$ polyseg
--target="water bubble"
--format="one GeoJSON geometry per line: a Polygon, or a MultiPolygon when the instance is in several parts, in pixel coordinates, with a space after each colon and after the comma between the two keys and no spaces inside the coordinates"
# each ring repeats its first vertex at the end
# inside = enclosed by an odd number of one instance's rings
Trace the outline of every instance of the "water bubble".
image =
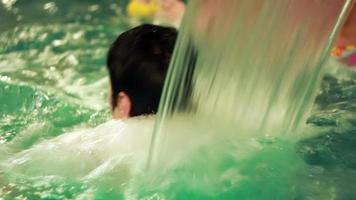
{"type": "Polygon", "coordinates": [[[51,71],[55,71],[56,69],[56,67],[52,66],[48,69],[51,71]]]}
{"type": "Polygon", "coordinates": [[[0,74],[0,81],[7,82],[11,81],[11,78],[7,76],[1,76],[0,74]]]}
{"type": "Polygon", "coordinates": [[[23,69],[22,74],[27,76],[30,77],[35,77],[37,74],[37,72],[32,71],[28,70],[24,70],[23,69]]]}
{"type": "Polygon", "coordinates": [[[37,38],[41,41],[43,41],[47,38],[48,34],[49,33],[45,33],[41,35],[37,38]]]}
{"type": "Polygon", "coordinates": [[[84,33],[83,31],[80,31],[73,34],[73,39],[78,39],[82,37],[84,33]]]}
{"type": "Polygon", "coordinates": [[[5,8],[9,10],[13,7],[12,6],[16,3],[16,0],[2,0],[2,4],[3,3],[5,8]]]}
{"type": "Polygon", "coordinates": [[[53,14],[57,12],[58,8],[54,2],[50,2],[45,4],[44,3],[43,9],[47,11],[49,14],[53,14]]]}
{"type": "Polygon", "coordinates": [[[69,64],[73,65],[77,65],[79,62],[76,57],[77,56],[75,56],[72,54],[68,56],[67,60],[69,64]]]}
{"type": "Polygon", "coordinates": [[[97,10],[101,7],[99,5],[95,4],[93,6],[92,4],[89,8],[89,11],[92,12],[98,11],[97,10]]]}
{"type": "Polygon", "coordinates": [[[52,44],[53,44],[53,46],[57,47],[63,45],[64,43],[64,41],[60,40],[54,40],[52,44]]]}

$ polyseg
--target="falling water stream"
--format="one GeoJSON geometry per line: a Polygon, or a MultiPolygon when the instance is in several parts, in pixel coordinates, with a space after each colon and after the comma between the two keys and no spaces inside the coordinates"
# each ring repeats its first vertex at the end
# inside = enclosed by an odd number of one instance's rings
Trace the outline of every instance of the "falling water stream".
{"type": "MultiPolygon", "coordinates": [[[[326,182],[328,171],[320,166],[311,168],[304,162],[299,149],[305,138],[311,137],[314,131],[305,131],[305,123],[314,101],[323,71],[323,66],[328,56],[332,42],[352,1],[230,1],[193,1],[185,16],[165,87],[152,141],[148,166],[153,173],[168,172],[157,183],[166,183],[163,194],[168,198],[189,199],[308,199],[349,198],[338,186],[339,182],[334,180],[326,182]]],[[[308,154],[308,147],[303,146],[303,153],[308,154]]]]}
{"type": "Polygon", "coordinates": [[[7,19],[0,26],[0,199],[168,199],[227,199],[353,199],[356,195],[356,108],[356,74],[329,57],[329,51],[337,32],[354,0],[277,0],[269,1],[247,0],[204,0],[190,1],[183,22],[172,60],[160,106],[158,116],[146,116],[119,121],[110,120],[105,98],[107,91],[107,81],[105,69],[105,54],[112,39],[127,27],[118,2],[77,1],[58,1],[31,3],[20,1],[2,1],[0,19],[7,19]]]}
{"type": "Polygon", "coordinates": [[[176,134],[183,139],[204,138],[208,133],[221,138],[226,136],[239,137],[243,135],[249,137],[294,135],[297,130],[305,121],[315,97],[316,91],[321,77],[323,64],[328,56],[335,33],[339,27],[351,1],[277,1],[271,2],[249,1],[222,1],[198,1],[192,4],[186,16],[169,73],[155,134],[151,160],[160,152],[171,154],[171,148],[177,141],[176,134]],[[175,126],[188,127],[187,136],[179,130],[178,134],[172,133],[170,125],[171,121],[175,126]]]}

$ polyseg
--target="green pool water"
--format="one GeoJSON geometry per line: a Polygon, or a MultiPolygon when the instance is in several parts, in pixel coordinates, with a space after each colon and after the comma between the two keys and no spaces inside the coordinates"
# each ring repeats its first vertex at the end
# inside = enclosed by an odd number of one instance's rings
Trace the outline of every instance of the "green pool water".
{"type": "Polygon", "coordinates": [[[77,126],[94,126],[108,118],[108,108],[106,103],[107,87],[107,81],[105,65],[105,58],[108,47],[115,36],[128,27],[120,17],[120,5],[111,0],[98,4],[94,1],[80,1],[75,3],[60,1],[36,1],[31,3],[24,1],[14,1],[13,5],[6,7],[5,3],[1,4],[0,11],[1,25],[0,30],[1,38],[0,42],[1,88],[1,134],[0,139],[1,143],[7,143],[22,136],[22,145],[26,148],[41,138],[49,138],[70,130],[77,126]],[[34,134],[30,136],[24,135],[30,128],[34,134]]]}
{"type": "MultiPolygon", "coordinates": [[[[18,172],[10,168],[0,167],[0,199],[170,199],[334,199],[347,200],[356,198],[356,72],[349,70],[330,59],[326,68],[328,72],[323,79],[312,113],[301,133],[309,136],[302,139],[278,138],[254,138],[237,142],[219,141],[208,147],[202,147],[186,159],[165,171],[146,174],[139,172],[132,178],[128,178],[128,167],[120,167],[106,170],[94,178],[69,176],[56,174],[48,175],[41,171],[61,163],[60,154],[43,153],[42,157],[48,156],[53,165],[37,162],[28,169],[38,169],[36,174],[18,172]]],[[[94,127],[109,120],[110,116],[107,100],[108,81],[105,66],[105,55],[111,41],[128,26],[120,11],[121,2],[115,1],[77,1],[61,0],[48,2],[39,0],[35,2],[20,0],[0,4],[0,162],[32,149],[37,145],[69,132],[94,127]]],[[[79,166],[68,166],[73,169],[79,166]]]]}

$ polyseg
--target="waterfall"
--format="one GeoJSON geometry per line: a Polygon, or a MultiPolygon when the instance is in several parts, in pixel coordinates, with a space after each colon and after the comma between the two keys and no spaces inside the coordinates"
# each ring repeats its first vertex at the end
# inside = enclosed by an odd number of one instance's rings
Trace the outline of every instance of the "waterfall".
{"type": "Polygon", "coordinates": [[[201,144],[206,144],[217,139],[236,140],[243,138],[260,137],[275,137],[295,134],[305,121],[314,100],[323,70],[323,64],[329,54],[330,48],[344,17],[355,1],[351,0],[275,0],[271,1],[249,0],[198,0],[190,2],[184,18],[164,89],[157,121],[150,148],[149,165],[161,165],[179,154],[190,150],[201,144]]]}

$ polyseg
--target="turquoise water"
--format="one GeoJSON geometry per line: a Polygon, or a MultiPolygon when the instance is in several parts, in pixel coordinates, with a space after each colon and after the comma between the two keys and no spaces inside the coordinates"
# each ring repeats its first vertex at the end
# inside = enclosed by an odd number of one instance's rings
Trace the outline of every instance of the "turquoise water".
{"type": "MultiPolygon", "coordinates": [[[[353,199],[356,195],[356,97],[356,73],[347,69],[331,59],[328,63],[327,74],[323,79],[311,114],[308,118],[306,128],[301,131],[302,138],[242,138],[238,141],[216,141],[209,147],[203,146],[168,170],[144,175],[139,165],[137,172],[129,172],[134,169],[121,157],[114,157],[120,154],[122,143],[110,143],[122,127],[111,122],[104,123],[110,118],[107,102],[108,81],[105,66],[105,54],[110,43],[115,36],[128,27],[119,11],[120,4],[115,1],[98,2],[94,1],[43,1],[31,2],[23,1],[2,1],[15,3],[10,6],[0,5],[0,162],[0,198],[8,199],[264,199],[353,199]],[[73,131],[95,127],[104,122],[103,126],[87,136],[82,133],[64,134],[73,131]],[[6,160],[15,161],[10,168],[6,160]],[[88,146],[95,152],[86,151],[88,146]],[[27,154],[31,159],[25,160],[27,154]]],[[[142,136],[133,134],[133,141],[137,142],[142,136]]],[[[141,130],[141,125],[135,125],[141,130]]]]}
{"type": "Polygon", "coordinates": [[[1,22],[0,32],[1,36],[0,43],[0,76],[1,104],[0,139],[1,143],[8,143],[18,137],[25,149],[41,138],[50,138],[72,129],[77,126],[94,126],[109,117],[108,108],[106,102],[108,88],[107,83],[105,64],[106,52],[111,41],[122,31],[126,29],[125,22],[120,17],[120,8],[113,0],[98,4],[94,1],[85,1],[73,3],[69,1],[38,1],[29,3],[24,1],[8,1],[15,2],[11,7],[6,7],[6,4],[0,4],[1,22]],[[31,132],[30,136],[25,132],[31,132]]]}

